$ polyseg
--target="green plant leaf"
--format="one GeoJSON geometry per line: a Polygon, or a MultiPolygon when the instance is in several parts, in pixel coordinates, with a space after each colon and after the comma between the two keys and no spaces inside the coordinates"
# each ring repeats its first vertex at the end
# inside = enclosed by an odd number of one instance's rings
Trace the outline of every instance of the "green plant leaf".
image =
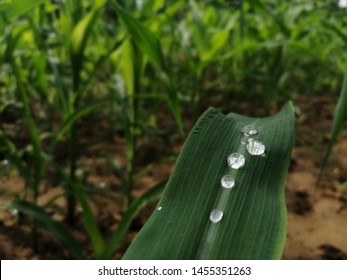
{"type": "Polygon", "coordinates": [[[94,5],[92,10],[77,23],[73,30],[71,34],[70,41],[70,55],[71,63],[73,70],[74,80],[74,84],[75,90],[78,90],[80,83],[80,73],[83,65],[83,61],[84,51],[86,47],[87,41],[91,33],[91,29],[93,26],[98,16],[100,10],[103,6],[107,0],[97,0],[99,1],[94,1],[94,5]]]}
{"type": "Polygon", "coordinates": [[[1,152],[5,154],[11,162],[17,169],[21,176],[27,180],[25,181],[28,181],[30,176],[29,172],[21,158],[16,147],[14,143],[7,139],[1,130],[0,131],[0,142],[1,152]]]}
{"type": "Polygon", "coordinates": [[[35,8],[41,4],[46,2],[48,0],[17,0],[10,3],[3,3],[0,7],[0,15],[3,15],[8,20],[12,19],[14,17],[19,16],[35,8]]]}
{"type": "Polygon", "coordinates": [[[215,33],[211,38],[211,46],[209,50],[204,53],[203,54],[201,60],[205,62],[208,61],[212,60],[217,57],[218,52],[222,49],[227,42],[229,34],[229,30],[223,30],[215,33]]]}
{"type": "Polygon", "coordinates": [[[61,125],[57,131],[55,132],[54,137],[51,144],[51,149],[52,149],[65,133],[69,130],[71,126],[83,116],[89,113],[97,108],[102,105],[106,104],[110,102],[110,99],[103,99],[97,101],[93,103],[88,104],[77,109],[69,116],[66,119],[61,125]]]}
{"type": "Polygon", "coordinates": [[[29,202],[21,200],[16,200],[12,202],[11,207],[18,210],[23,212],[31,216],[35,219],[59,241],[64,248],[68,250],[71,255],[77,259],[84,259],[84,256],[79,244],[67,227],[62,223],[52,219],[43,209],[29,202]]]}
{"type": "Polygon", "coordinates": [[[67,1],[66,4],[66,10],[68,11],[70,19],[71,19],[74,24],[75,24],[79,21],[80,21],[83,16],[85,11],[84,12],[82,0],[75,0],[73,1],[67,1]]]}
{"type": "Polygon", "coordinates": [[[286,234],[286,209],[284,197],[284,185],[294,139],[294,109],[290,102],[276,115],[272,117],[257,119],[234,114],[224,115],[212,107],[204,113],[189,135],[166,187],[158,208],[152,215],[125,253],[124,259],[277,259],[281,257],[286,234]],[[250,155],[240,140],[246,137],[240,132],[241,128],[252,123],[259,132],[251,138],[261,141],[266,147],[265,156],[250,155]],[[236,152],[243,154],[246,162],[244,168],[231,170],[227,164],[227,156],[236,152]],[[235,178],[235,187],[231,189],[222,189],[221,184],[221,177],[231,173],[235,178]],[[209,219],[211,211],[217,208],[224,212],[223,219],[218,223],[212,223],[209,219]]]}
{"type": "Polygon", "coordinates": [[[159,183],[150,189],[142,195],[134,200],[129,207],[122,217],[117,229],[112,236],[104,253],[104,259],[109,259],[112,255],[112,254],[117,248],[124,239],[128,231],[130,225],[132,221],[143,207],[154,201],[159,198],[162,193],[167,182],[166,180],[159,183]]]}
{"type": "Polygon", "coordinates": [[[286,26],[284,20],[283,22],[283,17],[280,16],[275,13],[262,2],[264,1],[256,0],[248,0],[248,1],[253,7],[257,9],[265,15],[268,16],[273,19],[273,20],[278,26],[283,34],[284,35],[287,37],[291,36],[290,35],[290,31],[286,26]]]}
{"type": "Polygon", "coordinates": [[[323,161],[318,180],[319,181],[321,177],[323,170],[326,165],[331,154],[332,150],[333,147],[336,142],[337,138],[345,117],[347,109],[347,69],[345,72],[343,84],[339,99],[335,110],[332,128],[331,131],[331,136],[323,161]]]}
{"type": "Polygon", "coordinates": [[[338,37],[339,37],[343,40],[346,45],[347,43],[347,34],[343,32],[345,31],[341,29],[327,21],[323,21],[322,25],[326,27],[328,29],[332,31],[338,35],[338,37]]]}
{"type": "Polygon", "coordinates": [[[113,5],[117,12],[120,18],[133,38],[138,47],[142,50],[142,52],[146,54],[151,61],[158,66],[164,71],[166,71],[166,65],[162,51],[160,43],[156,36],[148,29],[126,11],[122,8],[114,1],[112,1],[113,5]]]}
{"type": "Polygon", "coordinates": [[[88,202],[87,198],[85,194],[80,188],[81,187],[77,185],[73,185],[73,189],[75,194],[83,209],[83,219],[85,227],[90,239],[93,246],[95,259],[99,259],[102,258],[102,253],[104,252],[105,248],[101,233],[99,229],[97,224],[96,219],[88,203],[88,202]]]}
{"type": "Polygon", "coordinates": [[[121,7],[114,1],[112,1],[113,6],[122,21],[123,22],[138,48],[148,57],[150,61],[159,67],[162,72],[161,77],[166,87],[169,99],[171,109],[175,117],[177,123],[181,131],[183,126],[180,114],[180,108],[177,91],[172,82],[170,78],[169,70],[165,62],[160,42],[156,36],[148,29],[121,7]]]}
{"type": "Polygon", "coordinates": [[[195,45],[201,57],[203,57],[205,53],[207,53],[211,47],[211,46],[207,32],[207,27],[203,24],[202,15],[203,15],[197,4],[195,0],[189,0],[189,6],[191,10],[192,22],[190,26],[192,30],[191,35],[195,45]]]}

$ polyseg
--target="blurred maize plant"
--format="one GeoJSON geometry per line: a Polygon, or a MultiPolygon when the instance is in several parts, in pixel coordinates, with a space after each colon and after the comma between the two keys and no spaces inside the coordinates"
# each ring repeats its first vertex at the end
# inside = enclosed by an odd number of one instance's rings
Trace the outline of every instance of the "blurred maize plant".
{"type": "MultiPolygon", "coordinates": [[[[55,1],[16,1],[1,4],[1,28],[6,31],[1,39],[6,43],[1,67],[11,70],[12,76],[4,77],[17,85],[13,90],[15,102],[6,99],[2,107],[3,112],[11,107],[22,108],[30,143],[21,148],[6,135],[6,131],[1,130],[1,152],[13,164],[25,181],[25,191],[21,199],[13,202],[12,207],[31,215],[35,218],[33,236],[36,237],[36,220],[50,231],[70,252],[72,256],[79,258],[83,255],[73,236],[65,226],[49,217],[43,208],[37,206],[37,199],[46,169],[47,165],[53,165],[66,188],[67,206],[67,222],[73,224],[76,220],[76,201],[80,203],[83,209],[83,218],[86,230],[90,237],[95,258],[110,257],[125,235],[132,219],[141,208],[158,196],[164,184],[160,184],[147,194],[135,199],[131,196],[135,175],[133,166],[135,156],[136,140],[139,105],[140,81],[147,63],[153,63],[157,68],[163,84],[167,90],[168,101],[176,118],[178,127],[182,128],[176,90],[170,79],[169,71],[164,60],[159,40],[144,26],[115,2],[109,4],[123,22],[126,28],[113,38],[108,32],[104,23],[100,23],[100,19],[106,12],[106,1],[55,1]],[[88,198],[82,185],[83,179],[78,177],[78,164],[81,151],[78,136],[78,121],[85,115],[102,106],[109,105],[111,101],[118,102],[123,117],[127,148],[126,150],[127,166],[122,187],[128,199],[127,207],[121,224],[110,241],[113,246],[106,247],[88,203],[88,198]],[[103,71],[109,62],[117,67],[126,84],[125,95],[113,86],[104,89],[105,94],[96,94],[96,81],[101,76],[98,72],[103,71]],[[64,166],[55,159],[55,148],[60,141],[68,141],[68,166],[64,166]],[[51,127],[47,121],[57,121],[61,121],[57,129],[50,131],[51,127]],[[40,113],[34,110],[34,105],[39,106],[40,113]],[[102,29],[103,34],[98,33],[95,28],[102,29]],[[46,121],[42,126],[39,121],[46,121]],[[109,96],[107,90],[113,91],[109,96]],[[33,104],[34,99],[38,104],[33,104]]],[[[119,23],[113,19],[115,27],[119,23]]],[[[111,84],[105,82],[107,87],[111,84]]]]}

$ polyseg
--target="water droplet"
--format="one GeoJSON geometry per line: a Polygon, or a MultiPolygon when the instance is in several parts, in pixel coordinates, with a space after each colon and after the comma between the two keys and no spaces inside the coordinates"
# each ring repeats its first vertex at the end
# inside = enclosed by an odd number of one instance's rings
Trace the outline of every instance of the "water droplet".
{"type": "Polygon", "coordinates": [[[265,147],[263,143],[259,141],[251,139],[249,139],[248,144],[247,143],[246,147],[248,151],[251,155],[260,155],[264,154],[265,150],[265,147]]]}
{"type": "Polygon", "coordinates": [[[245,159],[243,155],[239,153],[232,153],[234,154],[230,154],[227,160],[230,167],[234,169],[238,169],[244,165],[245,163],[245,159]]]}
{"type": "Polygon", "coordinates": [[[222,220],[223,216],[223,212],[222,211],[218,209],[213,209],[215,210],[212,210],[210,214],[210,218],[211,222],[216,223],[217,223],[222,220]]]}
{"type": "Polygon", "coordinates": [[[15,208],[12,208],[10,211],[11,215],[16,216],[17,216],[19,211],[15,208]]]}
{"type": "Polygon", "coordinates": [[[241,130],[241,131],[244,135],[249,136],[257,134],[258,132],[255,127],[254,125],[248,125],[244,126],[241,130]]]}
{"type": "Polygon", "coordinates": [[[162,207],[161,206],[156,209],[159,211],[163,210],[162,209],[162,207]]]}
{"type": "Polygon", "coordinates": [[[222,177],[221,182],[222,187],[229,189],[230,188],[234,187],[235,183],[235,180],[233,176],[229,175],[226,175],[222,177]]]}
{"type": "Polygon", "coordinates": [[[244,145],[248,143],[247,142],[246,139],[243,138],[243,140],[242,138],[240,142],[242,142],[240,143],[244,145]]]}

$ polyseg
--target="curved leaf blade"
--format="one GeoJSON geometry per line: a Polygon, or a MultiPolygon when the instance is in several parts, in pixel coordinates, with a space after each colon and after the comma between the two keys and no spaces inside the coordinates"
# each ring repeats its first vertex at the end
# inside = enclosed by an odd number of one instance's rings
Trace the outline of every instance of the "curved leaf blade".
{"type": "Polygon", "coordinates": [[[331,154],[333,147],[337,140],[338,135],[340,131],[347,111],[347,69],[345,72],[342,89],[335,109],[333,123],[331,130],[331,137],[326,151],[324,157],[319,176],[318,177],[318,183],[320,179],[331,154]]]}
{"type": "Polygon", "coordinates": [[[85,115],[96,109],[100,106],[106,104],[110,102],[110,99],[102,99],[91,103],[87,104],[77,109],[64,120],[58,129],[54,134],[50,148],[53,149],[54,147],[61,138],[66,132],[68,132],[72,125],[85,115]]]}
{"type": "Polygon", "coordinates": [[[112,1],[113,6],[121,20],[127,29],[128,33],[130,34],[138,48],[146,55],[152,63],[159,67],[162,72],[161,77],[166,87],[170,108],[174,115],[179,128],[182,133],[183,127],[181,116],[181,112],[177,90],[172,82],[170,78],[170,72],[167,66],[163,53],[161,44],[158,38],[148,29],[144,25],[125,10],[116,2],[112,1]]]}
{"type": "Polygon", "coordinates": [[[146,192],[141,196],[134,200],[129,207],[122,217],[117,229],[113,234],[105,250],[103,259],[107,259],[111,258],[113,252],[117,249],[120,244],[124,239],[128,231],[132,221],[140,211],[144,207],[150,203],[158,199],[162,193],[167,182],[167,180],[164,180],[153,187],[146,192]]]}
{"type": "Polygon", "coordinates": [[[17,0],[10,3],[0,3],[1,4],[0,9],[0,14],[4,15],[7,19],[8,20],[12,19],[14,17],[19,16],[29,11],[46,2],[48,0],[17,0]]]}
{"type": "Polygon", "coordinates": [[[112,1],[113,6],[117,12],[120,18],[133,38],[138,47],[144,52],[153,63],[160,67],[160,69],[166,72],[166,65],[161,46],[160,42],[156,36],[148,29],[144,26],[136,19],[132,16],[125,10],[119,6],[117,2],[112,1]]]}
{"type": "Polygon", "coordinates": [[[85,228],[88,234],[92,244],[94,252],[94,257],[97,259],[101,259],[102,257],[103,252],[105,249],[104,241],[103,241],[101,232],[97,224],[96,218],[93,213],[91,207],[89,206],[87,197],[84,192],[80,189],[80,186],[74,185],[73,184],[73,189],[76,196],[81,204],[83,211],[83,220],[85,228]]]}
{"type": "Polygon", "coordinates": [[[52,219],[43,209],[29,202],[21,200],[16,200],[12,202],[11,207],[18,210],[23,212],[31,216],[35,219],[47,230],[60,242],[63,247],[69,251],[71,255],[77,259],[84,259],[84,256],[79,244],[66,226],[62,223],[52,219]]]}
{"type": "Polygon", "coordinates": [[[98,17],[99,12],[107,0],[97,0],[99,1],[94,1],[92,10],[77,23],[72,32],[70,38],[70,42],[69,47],[71,64],[73,69],[74,83],[75,90],[79,89],[80,83],[80,74],[84,60],[83,58],[85,51],[86,45],[91,33],[91,30],[95,23],[98,17]]]}
{"type": "Polygon", "coordinates": [[[289,102],[276,116],[260,119],[256,119],[234,114],[224,115],[212,108],[205,112],[191,132],[184,146],[159,204],[160,210],[156,210],[125,253],[124,259],[276,259],[281,257],[286,233],[286,208],[284,198],[284,185],[294,139],[294,108],[289,102]],[[239,130],[246,124],[254,124],[260,133],[254,137],[265,144],[266,156],[251,156],[240,142],[243,137],[239,130]],[[244,167],[234,172],[236,184],[232,189],[222,189],[220,185],[221,177],[230,171],[227,162],[228,154],[239,152],[245,155],[246,163],[244,167]],[[209,219],[210,212],[219,206],[224,213],[223,219],[218,223],[211,223],[209,219]]]}

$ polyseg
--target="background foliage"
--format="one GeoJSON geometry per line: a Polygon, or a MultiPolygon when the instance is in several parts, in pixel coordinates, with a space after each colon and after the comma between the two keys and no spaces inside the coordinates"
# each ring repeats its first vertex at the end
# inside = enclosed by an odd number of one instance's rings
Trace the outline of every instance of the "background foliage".
{"type": "Polygon", "coordinates": [[[2,162],[0,176],[21,176],[25,186],[17,199],[5,205],[6,209],[16,209],[36,219],[31,221],[20,215],[21,220],[32,223],[33,246],[37,246],[36,233],[39,223],[49,230],[74,257],[86,256],[66,225],[73,225],[82,220],[92,246],[93,258],[110,258],[121,243],[132,221],[142,207],[158,198],[165,185],[165,181],[159,183],[140,196],[135,196],[133,191],[138,179],[152,169],[159,162],[175,160],[165,156],[141,166],[138,158],[140,142],[158,140],[171,145],[174,140],[187,134],[198,117],[208,106],[215,106],[223,112],[243,113],[241,103],[246,101],[256,108],[258,116],[277,111],[284,102],[299,95],[315,96],[330,92],[336,99],[341,88],[343,73],[347,67],[347,53],[346,10],[339,8],[336,1],[309,1],[303,0],[283,1],[261,0],[209,1],[179,0],[118,1],[114,0],[18,0],[0,2],[0,155],[2,162]],[[94,190],[101,187],[90,180],[90,171],[81,159],[97,144],[113,136],[118,136],[124,140],[123,162],[106,150],[99,150],[97,157],[105,159],[118,179],[118,183],[107,183],[107,192],[121,191],[123,215],[116,230],[106,238],[98,224],[89,202],[94,190]],[[67,203],[64,222],[55,221],[48,213],[56,198],[45,205],[38,206],[38,197],[46,188],[63,185],[67,203]]]}

